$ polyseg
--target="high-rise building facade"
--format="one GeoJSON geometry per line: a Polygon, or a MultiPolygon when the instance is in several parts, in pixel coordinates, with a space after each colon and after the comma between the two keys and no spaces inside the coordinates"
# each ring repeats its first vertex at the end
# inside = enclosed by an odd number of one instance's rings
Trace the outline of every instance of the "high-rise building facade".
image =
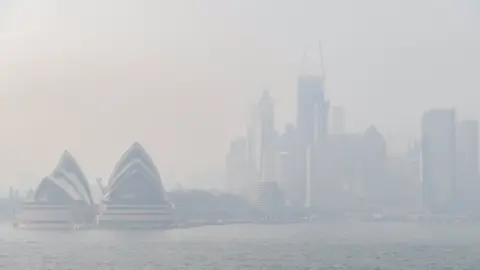
{"type": "Polygon", "coordinates": [[[370,126],[363,135],[363,146],[364,166],[363,173],[365,196],[366,201],[373,210],[380,210],[385,205],[388,199],[388,192],[387,171],[387,148],[385,139],[381,133],[373,126],[370,126]]]}
{"type": "Polygon", "coordinates": [[[422,120],[422,177],[423,203],[425,208],[434,213],[447,213],[452,211],[455,191],[456,163],[455,161],[456,157],[456,128],[455,111],[452,109],[435,109],[424,113],[422,120]]]}
{"type": "Polygon", "coordinates": [[[250,166],[250,170],[255,187],[257,187],[259,182],[264,181],[275,181],[276,167],[276,154],[277,136],[275,128],[274,103],[269,91],[264,91],[258,103],[253,107],[251,120],[248,129],[248,158],[250,166]]]}
{"type": "Polygon", "coordinates": [[[248,157],[247,140],[246,138],[238,138],[231,143],[229,151],[227,154],[226,161],[227,187],[228,192],[239,195],[246,196],[248,195],[248,191],[253,189],[251,176],[250,165],[248,157]]]}
{"type": "Polygon", "coordinates": [[[333,106],[331,109],[331,125],[330,132],[335,134],[344,133],[346,132],[345,121],[345,112],[343,108],[338,106],[333,106]]]}
{"type": "Polygon", "coordinates": [[[281,218],[283,212],[284,202],[283,195],[277,183],[278,182],[274,182],[263,181],[258,184],[258,198],[257,205],[262,213],[264,218],[268,220],[273,220],[281,218]]]}
{"type": "Polygon", "coordinates": [[[418,159],[412,159],[409,152],[403,153],[393,153],[389,154],[387,162],[388,172],[386,179],[387,184],[384,189],[386,196],[384,207],[386,209],[392,209],[395,211],[401,211],[404,213],[420,211],[422,205],[421,200],[421,193],[422,189],[420,180],[419,165],[418,159]]]}
{"type": "Polygon", "coordinates": [[[479,155],[478,150],[479,145],[478,144],[478,121],[470,120],[468,121],[461,121],[457,123],[456,130],[456,192],[455,197],[457,210],[464,213],[473,211],[476,207],[476,200],[478,188],[479,155]]]}
{"type": "Polygon", "coordinates": [[[317,193],[318,189],[318,170],[321,170],[319,162],[324,158],[319,154],[324,153],[325,143],[328,132],[328,104],[325,100],[324,77],[315,75],[305,75],[298,78],[297,101],[297,148],[298,148],[296,160],[297,176],[299,188],[297,189],[305,192],[302,196],[306,206],[311,206],[312,197],[321,196],[317,193]]]}
{"type": "Polygon", "coordinates": [[[328,117],[328,105],[325,101],[324,78],[321,76],[307,75],[299,77],[298,81],[297,98],[297,130],[300,142],[302,146],[309,147],[313,146],[316,141],[326,136],[328,129],[327,121],[328,117]]]}
{"type": "Polygon", "coordinates": [[[317,178],[314,184],[311,186],[312,190],[310,198],[311,206],[321,214],[337,214],[345,212],[347,209],[362,210],[358,208],[363,200],[363,163],[364,159],[363,152],[363,138],[362,134],[331,134],[328,136],[326,146],[320,156],[321,160],[317,159],[317,178]]]}
{"type": "Polygon", "coordinates": [[[247,146],[247,157],[250,164],[250,174],[255,178],[251,181],[258,182],[260,178],[260,174],[259,170],[261,162],[261,149],[262,145],[261,144],[262,136],[261,121],[258,116],[258,112],[256,104],[251,110],[250,120],[247,127],[247,140],[246,138],[247,146]]]}
{"type": "Polygon", "coordinates": [[[303,208],[305,201],[304,193],[305,194],[304,186],[299,183],[297,175],[297,153],[298,151],[296,142],[296,133],[295,126],[291,124],[286,126],[285,130],[279,138],[277,160],[277,180],[280,188],[284,194],[286,202],[291,206],[297,208],[303,208]]]}
{"type": "Polygon", "coordinates": [[[274,107],[273,99],[268,91],[264,91],[257,106],[258,116],[260,120],[260,169],[259,167],[261,181],[272,182],[276,181],[276,155],[277,151],[276,147],[277,143],[275,126],[274,107]]]}

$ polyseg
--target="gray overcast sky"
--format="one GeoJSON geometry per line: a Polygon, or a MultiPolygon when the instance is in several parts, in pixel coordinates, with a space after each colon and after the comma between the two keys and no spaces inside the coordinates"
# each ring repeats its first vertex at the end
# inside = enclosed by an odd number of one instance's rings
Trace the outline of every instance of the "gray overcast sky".
{"type": "Polygon", "coordinates": [[[244,133],[249,108],[266,86],[271,90],[277,105],[278,127],[282,130],[285,123],[294,119],[296,83],[303,51],[322,39],[327,70],[327,92],[332,103],[346,107],[349,131],[361,131],[373,122],[386,134],[394,134],[401,140],[413,139],[418,135],[420,116],[424,109],[436,106],[458,106],[460,117],[476,118],[480,117],[478,72],[480,60],[480,2],[476,0],[395,1],[383,0],[241,0],[177,0],[173,1],[105,0],[67,1],[63,0],[5,0],[0,3],[0,170],[6,185],[18,181],[32,183],[52,169],[64,148],[69,148],[90,177],[107,177],[122,152],[135,140],[141,141],[154,158],[166,181],[180,180],[188,175],[221,167],[230,139],[244,133]]]}

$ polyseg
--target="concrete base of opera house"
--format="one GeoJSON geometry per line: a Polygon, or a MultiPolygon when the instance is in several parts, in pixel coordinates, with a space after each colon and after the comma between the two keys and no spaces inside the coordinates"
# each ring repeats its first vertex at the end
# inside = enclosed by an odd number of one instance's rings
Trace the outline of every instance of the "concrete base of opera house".
{"type": "Polygon", "coordinates": [[[91,213],[85,214],[85,209],[76,206],[64,204],[54,204],[26,203],[20,208],[22,208],[14,217],[12,224],[15,228],[22,229],[47,230],[70,230],[100,228],[101,229],[158,229],[162,230],[175,228],[177,224],[174,209],[170,204],[140,205],[116,204],[104,204],[95,216],[95,213],[91,213]]]}
{"type": "Polygon", "coordinates": [[[138,205],[116,204],[104,204],[102,211],[97,217],[96,224],[98,228],[105,229],[167,229],[174,228],[176,224],[174,210],[171,205],[164,203],[166,204],[150,205],[138,205]]]}
{"type": "Polygon", "coordinates": [[[41,229],[68,230],[84,228],[91,224],[95,215],[93,211],[89,211],[89,208],[83,205],[61,204],[51,204],[30,202],[22,204],[22,210],[14,216],[13,225],[15,228],[24,229],[41,229]]]}

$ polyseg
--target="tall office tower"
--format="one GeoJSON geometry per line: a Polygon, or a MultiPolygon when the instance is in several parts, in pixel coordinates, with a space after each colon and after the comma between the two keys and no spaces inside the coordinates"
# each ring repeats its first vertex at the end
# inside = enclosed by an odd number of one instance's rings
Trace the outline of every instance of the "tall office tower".
{"type": "Polygon", "coordinates": [[[412,206],[418,210],[421,209],[422,203],[422,181],[421,183],[422,175],[422,163],[421,159],[422,145],[420,140],[416,140],[411,142],[410,141],[407,152],[407,157],[409,161],[408,170],[410,175],[411,176],[407,178],[410,179],[409,183],[411,189],[409,202],[411,206],[412,206]]]}
{"type": "Polygon", "coordinates": [[[325,138],[328,130],[327,122],[328,118],[328,104],[325,100],[324,91],[324,80],[323,76],[307,75],[299,77],[298,81],[297,104],[297,131],[301,145],[305,147],[312,147],[317,141],[325,138]]]}
{"type": "Polygon", "coordinates": [[[292,124],[287,124],[284,131],[279,138],[278,145],[278,150],[281,152],[287,152],[291,153],[295,151],[296,147],[296,129],[294,125],[292,124]]]}
{"type": "Polygon", "coordinates": [[[478,122],[473,120],[469,121],[462,121],[457,123],[456,132],[456,192],[455,197],[457,209],[462,212],[470,212],[476,208],[476,200],[478,188],[479,157],[478,148],[479,147],[478,140],[479,133],[478,132],[478,122]]]}
{"type": "Polygon", "coordinates": [[[296,131],[297,137],[297,149],[296,163],[298,184],[302,186],[301,190],[305,190],[304,199],[306,207],[311,207],[311,197],[319,196],[317,186],[321,164],[318,163],[324,158],[323,156],[328,129],[328,116],[329,104],[325,100],[325,75],[321,46],[316,49],[309,52],[315,53],[307,57],[307,51],[302,62],[302,75],[298,77],[297,86],[297,127],[296,131]]]}
{"type": "Polygon", "coordinates": [[[340,134],[329,134],[326,146],[324,150],[323,159],[318,162],[321,169],[318,173],[320,177],[314,186],[313,195],[311,198],[311,205],[322,213],[337,214],[350,210],[361,210],[360,206],[363,201],[363,164],[364,160],[363,151],[363,134],[351,134],[344,133],[340,134]]]}
{"type": "Polygon", "coordinates": [[[271,181],[272,182],[265,181],[261,181],[258,186],[258,198],[257,205],[259,209],[262,213],[264,219],[269,220],[276,220],[282,218],[284,204],[284,200],[283,195],[278,186],[277,182],[271,181]]]}
{"type": "Polygon", "coordinates": [[[448,213],[452,211],[455,189],[456,164],[455,160],[456,152],[455,111],[452,109],[434,109],[424,113],[422,120],[422,178],[423,203],[425,208],[434,213],[448,213]]]}
{"type": "Polygon", "coordinates": [[[306,205],[311,206],[310,203],[311,198],[317,196],[316,191],[316,184],[319,168],[317,160],[322,159],[318,154],[322,152],[328,131],[328,104],[325,100],[324,93],[324,76],[306,75],[298,78],[297,107],[297,146],[298,148],[296,160],[298,172],[297,174],[298,184],[303,187],[298,190],[305,190],[304,199],[306,205]]]}
{"type": "Polygon", "coordinates": [[[343,108],[338,106],[333,106],[331,109],[331,125],[330,129],[331,133],[339,134],[340,133],[345,133],[346,128],[345,127],[345,112],[343,108]]]}
{"type": "Polygon", "coordinates": [[[268,91],[264,91],[262,97],[261,97],[257,106],[258,114],[260,121],[260,128],[261,132],[260,137],[260,171],[261,181],[268,182],[274,182],[276,179],[275,175],[276,173],[276,152],[277,154],[276,145],[276,137],[274,113],[274,104],[270,94],[268,91]]]}
{"type": "Polygon", "coordinates": [[[274,113],[274,104],[270,94],[268,91],[264,91],[258,103],[254,107],[252,111],[252,116],[248,132],[248,140],[249,158],[252,165],[252,170],[256,177],[257,182],[262,181],[275,181],[275,171],[276,137],[274,113]]]}
{"type": "Polygon", "coordinates": [[[226,158],[227,186],[228,192],[239,195],[244,196],[248,196],[248,191],[253,189],[255,187],[251,177],[249,160],[248,159],[247,142],[246,138],[238,138],[231,143],[229,151],[226,158]]]}
{"type": "Polygon", "coordinates": [[[251,110],[250,120],[247,127],[247,155],[249,166],[249,171],[252,178],[252,182],[256,184],[260,181],[261,176],[260,176],[261,156],[261,121],[258,115],[258,111],[255,103],[251,110]]]}
{"type": "Polygon", "coordinates": [[[405,212],[417,211],[421,209],[421,186],[417,163],[411,159],[408,152],[402,153],[390,153],[387,160],[387,172],[388,174],[385,180],[389,184],[384,187],[385,196],[388,198],[386,207],[396,209],[394,210],[405,212]]]}
{"type": "Polygon", "coordinates": [[[363,139],[364,155],[364,187],[366,199],[369,203],[372,209],[378,210],[383,207],[388,197],[386,191],[388,187],[388,182],[386,181],[387,173],[386,174],[387,166],[387,148],[385,139],[381,133],[373,126],[370,126],[364,134],[363,139]]]}
{"type": "Polygon", "coordinates": [[[297,156],[298,148],[297,150],[296,131],[294,125],[290,124],[286,126],[284,133],[280,136],[278,146],[277,169],[278,184],[284,194],[286,202],[291,206],[297,209],[299,208],[303,208],[305,201],[305,187],[299,183],[296,173],[297,173],[297,156]]]}
{"type": "Polygon", "coordinates": [[[260,183],[265,182],[276,182],[276,155],[277,135],[275,129],[274,107],[274,103],[269,91],[264,91],[258,103],[253,107],[252,114],[252,118],[249,126],[248,135],[248,156],[252,178],[257,191],[260,183]]]}
{"type": "Polygon", "coordinates": [[[267,216],[271,218],[277,215],[276,212],[278,209],[280,198],[280,191],[278,187],[277,178],[278,169],[277,168],[277,161],[278,155],[277,142],[274,119],[274,103],[269,92],[265,90],[255,108],[254,115],[254,126],[253,133],[254,135],[252,144],[256,146],[252,157],[255,161],[255,170],[258,176],[257,188],[257,203],[260,208],[267,216]]]}

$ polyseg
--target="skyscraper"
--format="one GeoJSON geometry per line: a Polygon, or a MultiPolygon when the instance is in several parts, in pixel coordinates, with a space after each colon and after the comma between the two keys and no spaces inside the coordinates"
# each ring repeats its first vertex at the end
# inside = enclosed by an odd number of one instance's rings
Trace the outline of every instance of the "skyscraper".
{"type": "Polygon", "coordinates": [[[345,112],[343,108],[338,106],[333,106],[331,109],[331,132],[336,134],[341,133],[345,133],[345,112]]]}
{"type": "Polygon", "coordinates": [[[271,182],[275,182],[276,164],[276,137],[274,111],[274,104],[270,94],[268,91],[264,91],[261,97],[257,106],[258,114],[260,121],[260,146],[260,177],[261,181],[271,182]]]}
{"type": "Polygon", "coordinates": [[[252,169],[258,181],[275,181],[274,171],[275,172],[276,135],[274,113],[274,104],[269,91],[264,91],[260,99],[253,109],[251,122],[249,128],[248,145],[249,143],[249,158],[253,167],[252,169]]]}
{"type": "Polygon", "coordinates": [[[332,134],[328,136],[326,146],[320,156],[322,160],[316,160],[318,168],[317,174],[319,178],[312,184],[311,189],[310,203],[319,213],[328,214],[335,214],[340,213],[348,208],[356,210],[360,203],[363,197],[363,169],[364,155],[363,138],[362,134],[332,134]]]}
{"type": "Polygon", "coordinates": [[[303,207],[305,200],[304,196],[305,190],[298,190],[303,187],[298,184],[298,179],[296,175],[297,170],[296,167],[297,148],[296,141],[296,132],[295,127],[291,124],[286,126],[284,133],[279,137],[277,160],[277,180],[281,190],[284,194],[286,202],[292,206],[297,207],[303,207]]]}
{"type": "Polygon", "coordinates": [[[462,212],[471,211],[476,202],[475,198],[477,197],[478,183],[478,172],[479,168],[478,164],[479,160],[478,146],[478,122],[473,120],[468,121],[462,121],[457,123],[456,132],[456,199],[457,208],[462,212]]]}
{"type": "Polygon", "coordinates": [[[325,158],[320,155],[324,153],[325,143],[328,132],[328,104],[325,100],[324,77],[320,75],[305,75],[298,78],[297,113],[297,134],[298,154],[297,161],[298,174],[297,176],[299,183],[302,187],[297,190],[305,190],[304,199],[307,206],[311,206],[310,203],[312,197],[319,196],[318,192],[317,183],[321,166],[320,161],[325,158]]]}
{"type": "Polygon", "coordinates": [[[309,51],[314,54],[309,56],[306,50],[302,63],[302,75],[298,78],[297,85],[297,130],[296,128],[297,142],[296,166],[297,171],[296,176],[299,186],[298,190],[302,190],[304,194],[301,194],[307,207],[311,207],[311,198],[317,196],[319,175],[322,164],[320,164],[325,157],[321,156],[325,153],[326,142],[328,131],[328,116],[329,104],[325,100],[325,73],[321,48],[321,44],[317,44],[320,45],[314,50],[309,51]]]}
{"type": "Polygon", "coordinates": [[[227,188],[230,193],[248,196],[248,190],[252,188],[252,181],[251,177],[249,160],[248,159],[247,142],[246,138],[239,138],[231,142],[229,151],[226,158],[227,187],[227,188]]]}
{"type": "Polygon", "coordinates": [[[456,165],[455,158],[456,154],[455,113],[454,109],[435,109],[424,113],[422,121],[422,158],[423,202],[425,207],[432,212],[441,213],[447,213],[451,211],[454,198],[455,188],[456,165]]]}
{"type": "Polygon", "coordinates": [[[271,181],[263,181],[258,184],[258,197],[257,206],[261,211],[265,219],[271,220],[280,218],[282,214],[284,204],[283,195],[279,188],[277,182],[271,181]]]}
{"type": "Polygon", "coordinates": [[[326,136],[328,127],[327,122],[328,105],[325,101],[324,88],[324,80],[323,76],[307,75],[299,77],[297,87],[298,85],[297,94],[297,132],[301,146],[308,148],[313,146],[318,140],[326,136]]]}
{"type": "Polygon", "coordinates": [[[363,135],[363,158],[364,168],[363,172],[365,196],[367,201],[373,209],[378,209],[385,205],[388,197],[388,185],[386,180],[387,176],[386,170],[387,162],[387,150],[385,138],[383,136],[374,126],[370,126],[363,135]]]}
{"type": "Polygon", "coordinates": [[[254,170],[257,172],[258,178],[257,187],[258,185],[258,196],[257,201],[258,205],[268,217],[276,216],[277,207],[280,205],[280,192],[277,181],[278,167],[277,169],[278,149],[277,135],[275,130],[274,105],[273,99],[268,91],[264,91],[259,101],[254,110],[254,117],[253,134],[256,134],[252,138],[255,151],[252,156],[255,166],[254,170]]]}

